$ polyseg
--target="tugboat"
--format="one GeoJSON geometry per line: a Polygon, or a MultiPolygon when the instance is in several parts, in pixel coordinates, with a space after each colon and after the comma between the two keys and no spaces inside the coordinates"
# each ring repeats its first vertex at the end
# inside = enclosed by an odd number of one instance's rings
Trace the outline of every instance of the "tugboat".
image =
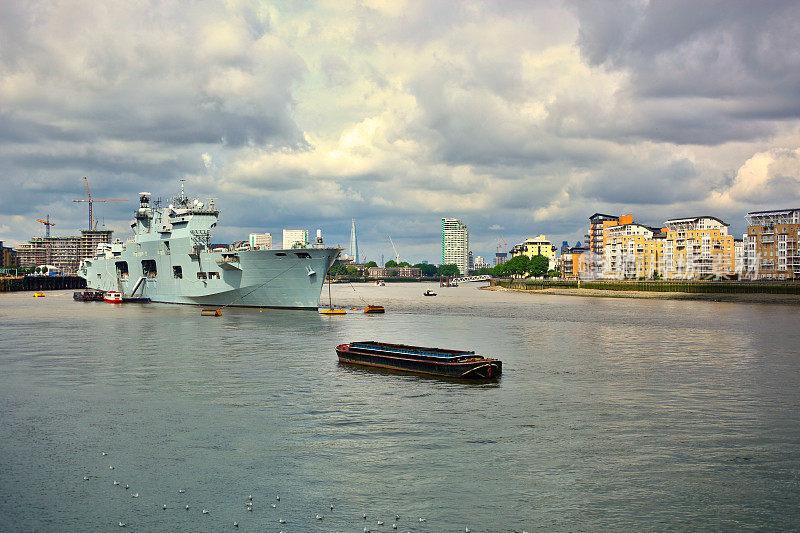
{"type": "Polygon", "coordinates": [[[502,363],[499,359],[486,358],[471,351],[444,349],[385,343],[376,341],[365,341],[337,345],[336,350],[340,363],[354,364],[444,377],[470,379],[489,379],[498,378],[502,371],[502,363]]]}

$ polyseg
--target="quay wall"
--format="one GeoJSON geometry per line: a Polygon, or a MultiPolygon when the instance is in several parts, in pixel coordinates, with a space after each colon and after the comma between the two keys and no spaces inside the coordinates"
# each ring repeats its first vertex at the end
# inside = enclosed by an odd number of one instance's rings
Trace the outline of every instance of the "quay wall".
{"type": "Polygon", "coordinates": [[[0,278],[0,292],[61,290],[66,289],[86,289],[86,279],[76,276],[21,276],[19,277],[0,278]]]}
{"type": "Polygon", "coordinates": [[[496,279],[490,281],[491,286],[497,286],[510,289],[527,290],[562,289],[590,289],[616,291],[669,292],[717,294],[789,294],[800,295],[800,283],[792,282],[751,282],[729,281],[684,281],[680,280],[670,281],[587,281],[545,280],[526,280],[496,279]]]}

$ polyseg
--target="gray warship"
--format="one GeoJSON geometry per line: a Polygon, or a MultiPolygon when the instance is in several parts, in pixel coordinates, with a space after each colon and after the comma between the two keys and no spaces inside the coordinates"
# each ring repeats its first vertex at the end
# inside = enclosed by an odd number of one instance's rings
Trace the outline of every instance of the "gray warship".
{"type": "Polygon", "coordinates": [[[100,244],[94,256],[83,260],[77,273],[86,279],[88,288],[106,291],[119,291],[126,300],[148,299],[152,302],[209,306],[228,306],[270,308],[316,309],[326,274],[342,249],[325,247],[319,234],[315,244],[306,247],[278,250],[253,249],[244,245],[211,249],[211,231],[216,227],[219,214],[212,199],[207,206],[198,199],[186,197],[182,186],[180,195],[171,199],[169,206],[151,205],[151,194],[146,192],[139,193],[140,205],[131,226],[134,234],[128,241],[100,244]]]}

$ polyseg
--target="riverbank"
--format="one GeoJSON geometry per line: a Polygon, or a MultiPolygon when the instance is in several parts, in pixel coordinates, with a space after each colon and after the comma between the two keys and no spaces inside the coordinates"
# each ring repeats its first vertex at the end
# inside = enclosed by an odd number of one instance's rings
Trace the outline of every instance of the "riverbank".
{"type": "Polygon", "coordinates": [[[551,288],[529,289],[509,288],[498,286],[488,286],[480,288],[484,290],[527,293],[585,297],[620,298],[682,300],[751,303],[772,303],[800,305],[800,295],[791,294],[739,293],[699,293],[608,290],[585,288],[551,288]]]}

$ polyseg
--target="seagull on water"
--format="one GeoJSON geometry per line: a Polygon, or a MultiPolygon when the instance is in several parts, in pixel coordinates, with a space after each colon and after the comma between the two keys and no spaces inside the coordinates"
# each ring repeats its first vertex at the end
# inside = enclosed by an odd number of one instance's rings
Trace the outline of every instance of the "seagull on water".
{"type": "Polygon", "coordinates": [[[250,494],[248,498],[251,502],[253,500],[253,496],[251,495],[250,494]]]}
{"type": "Polygon", "coordinates": [[[184,489],[179,489],[178,493],[182,494],[186,492],[185,491],[184,489]]]}
{"type": "Polygon", "coordinates": [[[278,495],[276,495],[276,500],[279,501],[280,501],[280,496],[278,495]]]}
{"type": "Polygon", "coordinates": [[[126,527],[126,524],[124,522],[120,522],[118,523],[119,527],[126,527]]]}
{"type": "Polygon", "coordinates": [[[284,524],[287,522],[285,520],[281,518],[280,520],[279,518],[279,523],[284,524]]]}
{"type": "Polygon", "coordinates": [[[85,476],[83,477],[84,481],[88,481],[89,479],[89,477],[87,476],[85,476]]]}
{"type": "Polygon", "coordinates": [[[278,506],[275,504],[271,504],[272,509],[273,508],[275,508],[278,506]]]}
{"type": "Polygon", "coordinates": [[[417,520],[420,522],[425,522],[426,520],[426,519],[421,517],[417,520]]]}
{"type": "Polygon", "coordinates": [[[162,505],[162,510],[166,510],[167,508],[166,504],[162,505]]]}
{"type": "Polygon", "coordinates": [[[317,514],[316,513],[316,518],[317,520],[321,520],[324,518],[321,515],[317,514]]]}
{"type": "Polygon", "coordinates": [[[367,516],[365,512],[363,515],[363,519],[366,520],[367,518],[367,516]]]}
{"type": "Polygon", "coordinates": [[[116,486],[118,486],[120,483],[119,482],[115,480],[114,482],[113,480],[113,484],[116,486]]]}
{"type": "Polygon", "coordinates": [[[202,514],[209,514],[209,511],[205,509],[203,509],[202,512],[202,514]]]}
{"type": "Polygon", "coordinates": [[[330,504],[330,510],[333,511],[334,509],[334,505],[332,504],[330,504]]]}
{"type": "Polygon", "coordinates": [[[471,531],[467,526],[465,529],[465,533],[471,533],[471,531]]]}
{"type": "Polygon", "coordinates": [[[132,496],[133,498],[137,498],[139,497],[139,493],[137,492],[138,493],[134,493],[132,496]]]}
{"type": "Polygon", "coordinates": [[[129,489],[129,485],[127,484],[126,483],[125,489],[128,490],[129,489]]]}
{"type": "Polygon", "coordinates": [[[188,512],[189,509],[189,507],[188,503],[185,507],[185,508],[188,512]]]}
{"type": "Polygon", "coordinates": [[[253,507],[252,506],[248,506],[250,507],[247,507],[247,510],[251,512],[253,511],[253,507]]]}
{"type": "Polygon", "coordinates": [[[115,468],[113,467],[115,466],[111,465],[110,464],[109,469],[113,470],[115,468]]]}
{"type": "Polygon", "coordinates": [[[101,451],[102,455],[102,456],[106,456],[107,454],[107,453],[103,451],[102,453],[101,451]]]}
{"type": "Polygon", "coordinates": [[[399,520],[400,518],[398,514],[396,514],[395,517],[396,520],[399,520]]]}
{"type": "Polygon", "coordinates": [[[392,527],[393,529],[397,529],[397,524],[394,524],[393,522],[392,527]]]}
{"type": "Polygon", "coordinates": [[[377,525],[384,525],[384,522],[379,520],[377,521],[377,525]]]}
{"type": "Polygon", "coordinates": [[[239,527],[239,526],[238,522],[235,522],[233,523],[234,527],[239,527]]]}

